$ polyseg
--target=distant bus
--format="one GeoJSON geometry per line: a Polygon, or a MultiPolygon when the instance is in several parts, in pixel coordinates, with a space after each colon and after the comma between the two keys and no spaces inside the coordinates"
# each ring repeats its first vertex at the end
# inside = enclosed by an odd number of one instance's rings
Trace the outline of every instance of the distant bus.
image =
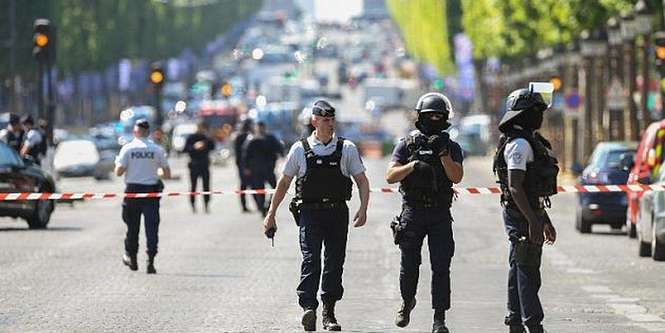
{"type": "Polygon", "coordinates": [[[230,103],[226,100],[210,100],[201,102],[199,109],[196,114],[196,118],[205,122],[209,127],[209,131],[217,141],[224,141],[226,137],[228,137],[236,124],[238,117],[238,108],[230,103]]]}

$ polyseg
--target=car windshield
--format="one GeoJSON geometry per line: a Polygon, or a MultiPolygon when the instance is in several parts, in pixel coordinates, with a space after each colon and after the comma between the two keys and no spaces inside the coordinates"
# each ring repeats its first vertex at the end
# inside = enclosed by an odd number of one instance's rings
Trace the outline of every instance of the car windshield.
{"type": "Polygon", "coordinates": [[[617,148],[613,149],[605,149],[599,150],[594,153],[591,158],[591,165],[600,168],[621,168],[621,159],[624,154],[635,154],[635,149],[617,148]]]}
{"type": "Polygon", "coordinates": [[[13,149],[8,146],[4,144],[0,144],[0,165],[5,166],[19,166],[23,163],[19,156],[13,149]]]}

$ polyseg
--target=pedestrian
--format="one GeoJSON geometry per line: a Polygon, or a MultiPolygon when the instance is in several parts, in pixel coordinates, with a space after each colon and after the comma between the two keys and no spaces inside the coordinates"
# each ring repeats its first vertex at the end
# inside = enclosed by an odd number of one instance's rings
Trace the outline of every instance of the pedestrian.
{"type": "Polygon", "coordinates": [[[35,125],[32,116],[27,115],[22,118],[21,122],[24,128],[25,134],[24,140],[21,147],[20,154],[23,158],[30,156],[36,164],[41,165],[41,160],[45,155],[46,139],[35,125]]]}
{"type": "MultiPolygon", "coordinates": [[[[265,183],[267,183],[274,189],[277,183],[274,171],[277,159],[283,155],[283,148],[281,142],[272,134],[267,131],[266,126],[264,122],[259,121],[256,125],[255,133],[249,136],[245,143],[242,155],[243,157],[243,166],[245,169],[244,175],[249,175],[252,189],[257,190],[265,189],[265,183]]],[[[265,217],[267,209],[265,202],[265,194],[253,194],[258,209],[265,217]]]]}
{"type": "Polygon", "coordinates": [[[319,304],[317,297],[321,275],[321,299],[323,303],[322,318],[323,328],[332,331],[341,331],[334,312],[335,304],[343,297],[342,273],[346,250],[349,214],[346,202],[351,199],[352,187],[351,176],[355,181],[360,194],[360,206],[353,219],[354,227],[360,227],[365,224],[367,207],[369,199],[369,185],[359,153],[355,145],[351,142],[335,135],[335,110],[326,100],[315,101],[312,111],[311,122],[316,129],[309,137],[305,137],[293,144],[287,156],[285,164],[268,212],[264,222],[264,233],[271,238],[276,230],[275,214],[293,178],[297,178],[296,183],[296,195],[290,206],[300,233],[300,246],[302,255],[301,276],[297,291],[299,304],[304,310],[301,322],[305,331],[316,331],[316,311],[319,304]],[[323,272],[321,268],[321,254],[324,247],[323,272]]]}
{"type": "Polygon", "coordinates": [[[423,241],[427,236],[432,274],[431,301],[434,312],[432,333],[449,333],[445,323],[445,312],[451,308],[450,296],[451,292],[450,267],[455,247],[452,228],[453,219],[450,210],[454,195],[452,186],[463,179],[463,155],[460,146],[449,138],[449,134],[445,131],[450,125],[447,120],[452,117],[453,111],[452,105],[447,97],[439,93],[430,92],[420,97],[415,108],[418,116],[415,125],[417,129],[401,140],[395,148],[386,175],[387,182],[392,184],[400,181],[400,192],[402,196],[402,210],[397,222],[391,224],[401,253],[399,282],[402,301],[394,323],[399,327],[406,327],[410,321],[410,314],[416,304],[416,294],[423,241]]]}
{"type": "Polygon", "coordinates": [[[505,321],[510,333],[525,333],[525,325],[530,333],[544,332],[542,324],[544,316],[538,293],[541,286],[541,278],[540,269],[543,243],[553,244],[556,239],[556,231],[544,208],[550,207],[549,196],[556,194],[558,168],[556,158],[552,155],[550,143],[536,131],[541,127],[544,112],[549,106],[542,94],[532,87],[528,89],[519,89],[509,95],[506,102],[507,110],[499,124],[499,131],[502,133],[494,160],[493,170],[498,177],[502,192],[501,199],[505,228],[510,242],[507,314],[505,321]]]}
{"type": "MultiPolygon", "coordinates": [[[[207,192],[210,191],[210,172],[209,168],[210,164],[210,152],[215,150],[215,142],[207,135],[208,125],[202,121],[197,124],[197,129],[196,133],[189,135],[186,140],[184,151],[189,154],[190,160],[188,165],[190,176],[191,192],[196,192],[198,179],[201,178],[202,182],[203,191],[207,192]]],[[[210,195],[206,193],[203,197],[205,213],[209,213],[209,207],[210,195]]],[[[193,212],[196,213],[195,196],[190,194],[190,201],[193,212]]]]}
{"type": "Polygon", "coordinates": [[[2,141],[12,148],[19,154],[24,140],[24,130],[18,115],[11,113],[9,115],[9,120],[6,128],[0,131],[0,140],[2,141]]]}
{"type": "MultiPolygon", "coordinates": [[[[245,169],[243,165],[243,148],[248,137],[253,131],[252,127],[253,125],[251,119],[249,118],[242,121],[240,129],[233,141],[234,143],[234,148],[235,160],[238,172],[238,176],[240,181],[240,191],[244,191],[250,186],[250,176],[245,174],[245,169]]],[[[251,211],[247,208],[246,195],[242,192],[239,195],[241,205],[243,214],[251,211]]]]}
{"type": "MultiPolygon", "coordinates": [[[[148,121],[144,119],[136,120],[133,130],[134,139],[122,147],[116,159],[115,174],[120,177],[124,175],[124,180],[126,185],[125,193],[163,192],[163,184],[158,173],[161,168],[162,178],[167,179],[171,177],[171,171],[163,148],[149,139],[150,130],[148,121]]],[[[147,274],[156,274],[154,259],[158,251],[158,232],[160,221],[159,209],[160,205],[160,197],[155,198],[124,199],[122,207],[122,217],[127,227],[127,232],[125,240],[125,253],[123,257],[123,263],[133,271],[138,270],[137,257],[141,215],[143,215],[147,247],[147,274]]]]}

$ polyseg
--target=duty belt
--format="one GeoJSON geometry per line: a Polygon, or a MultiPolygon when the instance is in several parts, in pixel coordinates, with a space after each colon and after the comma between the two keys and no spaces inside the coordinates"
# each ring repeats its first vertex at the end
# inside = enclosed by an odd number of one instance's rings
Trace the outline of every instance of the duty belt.
{"type": "Polygon", "coordinates": [[[304,202],[300,204],[301,209],[302,208],[309,209],[332,209],[337,208],[346,207],[346,202],[344,201],[331,201],[327,202],[304,202]]]}

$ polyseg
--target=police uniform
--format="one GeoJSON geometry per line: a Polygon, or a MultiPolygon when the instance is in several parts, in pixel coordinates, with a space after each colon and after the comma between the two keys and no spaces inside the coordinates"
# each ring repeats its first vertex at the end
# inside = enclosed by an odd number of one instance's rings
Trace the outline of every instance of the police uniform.
{"type": "Polygon", "coordinates": [[[361,174],[366,170],[361,160],[356,146],[351,142],[340,137],[333,136],[327,144],[320,141],[312,135],[297,142],[291,147],[283,167],[283,174],[290,177],[296,177],[296,198],[301,204],[298,222],[300,231],[300,245],[303,258],[300,283],[297,288],[299,303],[304,309],[315,309],[319,306],[316,295],[321,280],[321,299],[324,303],[338,301],[343,297],[342,274],[346,248],[349,214],[346,203],[351,197],[352,182],[350,177],[361,174]],[[321,279],[321,251],[325,243],[323,275],[321,279]]]}
{"type": "MultiPolygon", "coordinates": [[[[116,165],[126,169],[125,175],[126,193],[160,192],[164,189],[157,172],[158,168],[169,168],[168,162],[163,148],[147,138],[136,138],[122,147],[116,159],[116,165]]],[[[125,240],[125,254],[135,259],[138,251],[139,241],[140,219],[143,214],[147,244],[148,266],[150,266],[158,250],[158,230],[160,221],[159,208],[159,198],[143,198],[139,199],[124,199],[122,209],[122,217],[128,229],[125,240]]]]}
{"type": "Polygon", "coordinates": [[[551,223],[545,208],[550,206],[549,196],[556,194],[556,180],[558,172],[557,159],[552,155],[550,143],[537,132],[513,121],[520,112],[534,112],[534,107],[541,107],[543,112],[547,107],[541,99],[525,102],[528,99],[536,98],[522,89],[511,94],[508,100],[508,113],[501,122],[500,129],[503,133],[494,159],[494,171],[498,176],[502,191],[501,201],[503,208],[503,218],[506,232],[510,242],[507,314],[504,323],[510,327],[510,332],[525,332],[523,325],[527,326],[530,332],[544,332],[541,323],[544,317],[542,306],[538,294],[542,282],[540,271],[542,252],[542,244],[536,244],[529,241],[529,225],[526,218],[512,198],[509,186],[508,175],[512,169],[526,172],[523,185],[529,204],[542,224],[551,223]],[[517,95],[523,99],[516,102],[517,95]]]}
{"type": "Polygon", "coordinates": [[[0,132],[0,139],[17,152],[20,152],[24,139],[25,133],[22,129],[17,131],[12,130],[16,127],[20,127],[21,125],[19,116],[15,114],[9,114],[9,123],[5,129],[0,132]]]}
{"type": "MultiPolygon", "coordinates": [[[[447,177],[438,155],[432,153],[432,148],[428,146],[425,136],[416,129],[407,137],[402,139],[394,149],[392,160],[403,165],[415,160],[425,162],[433,168],[424,172],[414,171],[401,182],[400,189],[403,199],[403,207],[400,218],[400,224],[405,227],[403,235],[399,241],[399,247],[401,251],[400,276],[400,289],[403,300],[410,300],[415,297],[419,276],[419,267],[421,263],[421,250],[425,236],[428,236],[428,243],[432,273],[432,309],[450,309],[450,266],[455,247],[452,229],[452,218],[450,209],[453,196],[452,183],[447,177]]],[[[455,141],[450,141],[450,154],[453,161],[462,164],[463,156],[460,146],[455,141]]]]}
{"type": "Polygon", "coordinates": [[[415,124],[417,129],[401,140],[395,148],[391,160],[402,166],[413,162],[413,170],[400,181],[400,192],[402,196],[402,210],[400,216],[391,225],[395,238],[395,243],[399,245],[401,254],[400,267],[400,290],[403,302],[397,313],[395,324],[399,327],[406,327],[410,321],[410,314],[416,304],[416,294],[423,241],[427,236],[432,273],[432,307],[434,311],[432,333],[449,333],[445,323],[445,313],[450,307],[450,267],[455,247],[450,209],[454,197],[453,184],[443,165],[442,158],[449,158],[456,164],[462,165],[463,155],[460,146],[449,138],[449,134],[445,131],[451,124],[447,122],[453,112],[452,105],[446,96],[439,93],[432,92],[422,95],[416,104],[415,110],[418,114],[418,119],[415,124]]]}

